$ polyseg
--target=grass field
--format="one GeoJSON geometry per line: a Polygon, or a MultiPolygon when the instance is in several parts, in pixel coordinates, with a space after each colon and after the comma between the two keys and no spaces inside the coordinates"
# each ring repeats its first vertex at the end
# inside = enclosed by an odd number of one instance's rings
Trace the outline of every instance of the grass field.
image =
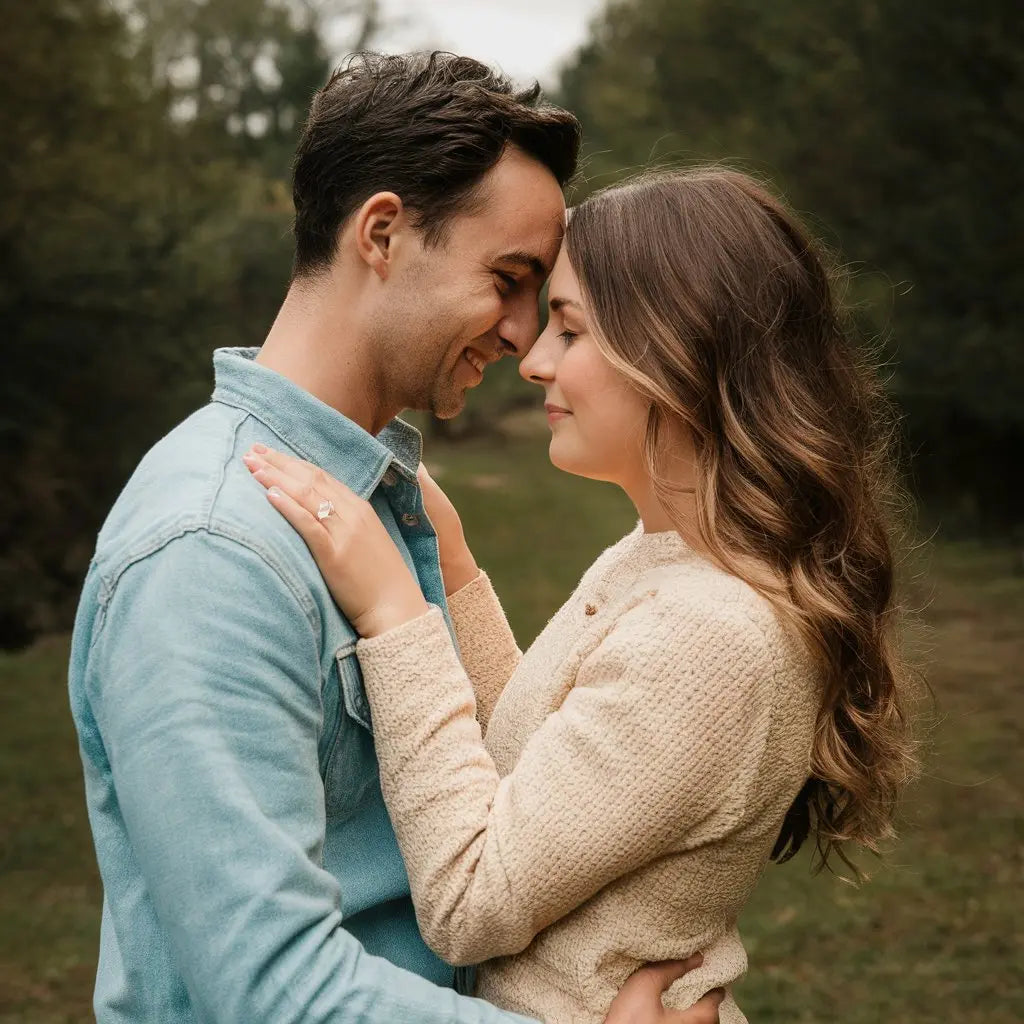
{"type": "MultiPolygon", "coordinates": [[[[809,873],[807,858],[769,869],[740,925],[750,953],[751,971],[736,992],[751,1021],[874,1024],[881,1021],[1016,1024],[1024,1019],[1024,949],[1022,945],[1024,874],[1024,582],[1008,550],[937,542],[928,556],[927,573],[913,585],[913,600],[925,610],[928,675],[938,702],[924,777],[907,801],[901,840],[859,889],[809,873]]],[[[89,1020],[100,894],[84,807],[79,761],[65,694],[67,638],[51,638],[18,655],[0,657],[0,800],[0,1021],[38,1024],[89,1020]]],[[[598,551],[634,525],[632,509],[616,490],[565,476],[550,468],[537,441],[512,441],[500,446],[467,445],[441,450],[428,460],[464,515],[477,558],[491,572],[523,644],[535,635],[598,551]]]]}

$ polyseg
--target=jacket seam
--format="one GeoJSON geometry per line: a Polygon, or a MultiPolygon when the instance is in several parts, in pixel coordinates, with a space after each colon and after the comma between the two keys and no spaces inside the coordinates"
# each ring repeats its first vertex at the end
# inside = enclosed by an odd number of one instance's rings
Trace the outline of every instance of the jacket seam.
{"type": "Polygon", "coordinates": [[[214,401],[239,411],[243,414],[237,425],[232,437],[232,443],[237,437],[238,431],[246,420],[251,418],[265,427],[286,446],[300,453],[306,461],[311,461],[311,457],[305,448],[292,439],[285,438],[278,428],[250,408],[228,398],[223,395],[218,395],[214,401]]]}
{"type": "MultiPolygon", "coordinates": [[[[302,457],[304,461],[312,463],[316,462],[314,456],[304,447],[292,439],[284,437],[280,431],[271,423],[250,408],[237,404],[222,395],[217,397],[216,401],[244,413],[243,417],[236,426],[232,439],[234,441],[242,425],[248,417],[266,427],[285,446],[295,451],[302,457]]],[[[372,493],[382,478],[394,455],[389,452],[382,455],[376,468],[370,478],[371,484],[368,489],[368,493],[372,493]]]]}
{"type": "Polygon", "coordinates": [[[215,510],[227,477],[227,471],[237,440],[240,429],[248,417],[244,415],[237,420],[227,441],[226,452],[222,459],[220,470],[220,476],[214,489],[207,513],[206,528],[212,529],[215,510]]]}
{"type": "Polygon", "coordinates": [[[94,645],[106,622],[106,607],[114,595],[124,574],[134,566],[150,558],[184,537],[192,534],[205,533],[212,537],[218,537],[251,552],[277,576],[292,595],[303,612],[315,636],[319,635],[320,626],[318,610],[309,595],[296,586],[291,573],[279,565],[271,553],[252,543],[251,535],[244,535],[213,524],[194,523],[183,527],[125,559],[119,564],[115,572],[101,577],[103,582],[99,603],[103,614],[102,619],[91,638],[94,645]]]}

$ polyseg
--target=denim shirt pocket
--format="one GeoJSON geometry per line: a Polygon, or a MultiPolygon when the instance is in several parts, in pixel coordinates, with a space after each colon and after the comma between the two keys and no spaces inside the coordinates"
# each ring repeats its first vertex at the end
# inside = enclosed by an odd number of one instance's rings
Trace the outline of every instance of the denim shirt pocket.
{"type": "Polygon", "coordinates": [[[338,667],[343,701],[347,713],[365,729],[373,733],[368,702],[366,695],[361,671],[356,654],[356,646],[354,642],[341,647],[335,654],[335,662],[338,667]]]}
{"type": "Polygon", "coordinates": [[[337,728],[327,756],[323,774],[327,820],[335,824],[351,817],[362,802],[377,789],[378,769],[372,733],[369,708],[353,641],[337,649],[332,664],[328,686],[338,686],[337,728]]]}

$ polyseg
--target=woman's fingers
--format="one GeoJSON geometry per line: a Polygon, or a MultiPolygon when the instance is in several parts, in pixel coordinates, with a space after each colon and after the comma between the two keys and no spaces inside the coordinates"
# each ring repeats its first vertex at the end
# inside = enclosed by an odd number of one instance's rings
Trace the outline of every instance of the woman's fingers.
{"type": "Polygon", "coordinates": [[[324,498],[328,498],[340,506],[361,504],[362,500],[346,485],[315,465],[262,445],[253,445],[251,451],[242,459],[254,474],[257,469],[269,468],[282,475],[273,479],[288,482],[292,496],[306,504],[317,504],[324,498]],[[295,484],[301,485],[302,490],[296,493],[295,484]]]}
{"type": "Polygon", "coordinates": [[[333,505],[344,507],[350,493],[343,485],[318,470],[299,474],[274,466],[260,456],[246,455],[243,460],[255,479],[265,487],[277,487],[315,516],[325,500],[330,500],[333,505]]]}
{"type": "Polygon", "coordinates": [[[260,444],[253,444],[250,454],[254,454],[272,467],[296,480],[307,483],[314,489],[321,492],[331,492],[330,497],[335,500],[340,496],[346,498],[355,496],[351,489],[316,465],[302,459],[260,444]]]}
{"type": "Polygon", "coordinates": [[[367,504],[346,486],[317,467],[298,459],[278,459],[279,465],[274,465],[262,454],[251,452],[242,458],[255,479],[266,488],[277,492],[272,501],[300,533],[318,560],[329,554],[331,543],[345,547],[358,533],[358,524],[363,521],[360,514],[367,504]]]}
{"type": "Polygon", "coordinates": [[[298,532],[316,559],[326,554],[330,546],[330,537],[323,524],[310,512],[284,490],[276,486],[271,486],[267,492],[267,498],[271,503],[298,532]]]}
{"type": "Polygon", "coordinates": [[[293,497],[298,498],[302,488],[311,486],[259,458],[253,458],[246,456],[243,460],[255,479],[267,488],[274,486],[281,487],[293,497]]]}
{"type": "Polygon", "coordinates": [[[253,444],[250,451],[257,454],[264,460],[279,469],[291,472],[295,475],[301,475],[302,470],[312,470],[316,468],[310,463],[289,454],[281,452],[262,444],[253,444]]]}

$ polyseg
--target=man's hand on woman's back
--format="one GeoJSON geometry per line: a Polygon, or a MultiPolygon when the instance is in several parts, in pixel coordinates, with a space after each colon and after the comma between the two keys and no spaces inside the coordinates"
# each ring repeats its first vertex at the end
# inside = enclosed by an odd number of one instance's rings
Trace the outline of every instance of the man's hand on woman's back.
{"type": "Polygon", "coordinates": [[[646,965],[635,972],[624,984],[611,1006],[604,1024],[719,1024],[718,1008],[724,997],[724,991],[718,988],[707,994],[693,1006],[685,1010],[669,1009],[662,1005],[662,995],[673,983],[689,971],[698,968],[704,960],[699,953],[688,959],[668,961],[646,965]]]}

